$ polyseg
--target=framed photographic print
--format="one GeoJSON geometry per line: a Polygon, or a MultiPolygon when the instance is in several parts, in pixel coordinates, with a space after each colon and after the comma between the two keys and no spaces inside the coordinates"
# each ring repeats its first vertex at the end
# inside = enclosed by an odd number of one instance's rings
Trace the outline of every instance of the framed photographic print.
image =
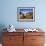
{"type": "Polygon", "coordinates": [[[27,22],[25,21],[29,22],[27,21],[31,22],[35,21],[35,7],[18,7],[17,10],[17,19],[18,21],[22,21],[25,22],[23,21],[27,22]]]}

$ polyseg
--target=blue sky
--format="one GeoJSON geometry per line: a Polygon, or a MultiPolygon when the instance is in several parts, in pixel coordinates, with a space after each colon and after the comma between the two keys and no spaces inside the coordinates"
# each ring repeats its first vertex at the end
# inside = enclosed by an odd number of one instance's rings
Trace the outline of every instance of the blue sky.
{"type": "Polygon", "coordinates": [[[33,12],[33,9],[21,9],[19,10],[23,13],[33,12]]]}

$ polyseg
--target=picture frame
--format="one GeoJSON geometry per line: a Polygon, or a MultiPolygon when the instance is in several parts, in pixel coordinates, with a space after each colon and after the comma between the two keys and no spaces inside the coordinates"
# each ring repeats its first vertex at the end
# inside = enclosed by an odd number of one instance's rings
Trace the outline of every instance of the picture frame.
{"type": "Polygon", "coordinates": [[[35,7],[18,7],[17,10],[17,19],[18,21],[27,22],[34,22],[35,20],[35,7]]]}

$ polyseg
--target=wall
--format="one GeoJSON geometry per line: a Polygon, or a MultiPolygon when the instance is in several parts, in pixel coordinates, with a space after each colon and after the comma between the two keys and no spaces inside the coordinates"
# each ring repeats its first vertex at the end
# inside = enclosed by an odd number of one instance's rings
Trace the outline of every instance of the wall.
{"type": "Polygon", "coordinates": [[[0,22],[0,26],[2,24],[6,26],[10,24],[12,24],[17,28],[23,28],[36,27],[42,27],[46,28],[46,20],[45,22],[46,18],[46,5],[45,7],[46,1],[45,0],[41,1],[43,0],[19,0],[21,1],[17,0],[1,0],[1,9],[0,22]],[[25,6],[30,7],[35,7],[35,22],[18,22],[17,19],[17,7],[25,7],[23,6],[27,7],[25,6]]]}

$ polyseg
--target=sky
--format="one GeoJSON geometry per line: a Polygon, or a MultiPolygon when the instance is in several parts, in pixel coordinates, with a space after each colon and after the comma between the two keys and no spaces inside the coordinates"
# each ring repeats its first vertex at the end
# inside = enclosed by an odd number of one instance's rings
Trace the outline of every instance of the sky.
{"type": "Polygon", "coordinates": [[[31,9],[27,8],[27,10],[25,7],[24,9],[20,9],[21,12],[24,13],[33,12],[33,9],[31,9]]]}

